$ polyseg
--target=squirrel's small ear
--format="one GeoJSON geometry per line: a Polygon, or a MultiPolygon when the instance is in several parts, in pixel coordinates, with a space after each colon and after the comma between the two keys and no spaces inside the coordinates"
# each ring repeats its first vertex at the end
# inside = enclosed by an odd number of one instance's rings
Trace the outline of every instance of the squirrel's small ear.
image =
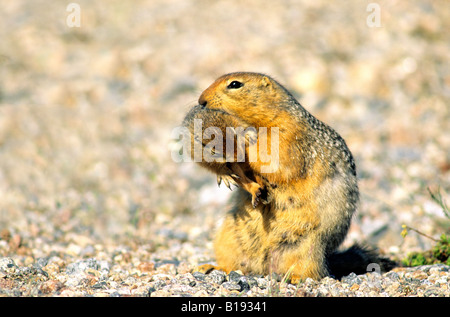
{"type": "Polygon", "coordinates": [[[262,81],[262,85],[265,87],[267,87],[271,85],[271,81],[270,80],[267,76],[263,76],[262,81]]]}

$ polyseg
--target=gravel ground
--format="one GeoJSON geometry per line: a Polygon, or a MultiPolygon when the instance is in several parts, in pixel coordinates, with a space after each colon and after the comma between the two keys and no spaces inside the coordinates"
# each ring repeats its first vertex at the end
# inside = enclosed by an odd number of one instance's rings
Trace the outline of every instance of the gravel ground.
{"type": "Polygon", "coordinates": [[[339,281],[331,277],[326,277],[319,281],[309,279],[297,285],[287,283],[283,277],[274,274],[267,276],[245,275],[238,271],[232,271],[228,275],[224,272],[215,270],[208,274],[197,272],[188,262],[172,261],[147,261],[152,256],[144,247],[133,251],[124,249],[113,252],[113,258],[103,259],[105,252],[100,250],[94,251],[93,257],[80,260],[64,259],[56,255],[45,258],[41,258],[26,266],[16,264],[12,258],[0,258],[0,287],[2,296],[53,296],[70,297],[79,296],[112,297],[130,296],[143,297],[167,297],[171,296],[184,297],[267,297],[404,297],[408,296],[419,297],[448,297],[450,293],[450,267],[443,264],[429,265],[412,268],[396,268],[389,272],[382,274],[374,272],[358,275],[352,273],[339,281]]]}
{"type": "Polygon", "coordinates": [[[380,25],[370,24],[367,3],[355,0],[331,3],[324,1],[160,1],[77,1],[81,9],[81,27],[68,27],[66,3],[18,0],[2,4],[0,22],[0,296],[107,296],[284,297],[307,296],[449,296],[450,267],[438,264],[413,268],[398,268],[383,274],[350,275],[339,281],[332,278],[292,285],[279,276],[244,276],[237,271],[226,275],[216,270],[207,275],[194,272],[196,265],[215,262],[211,240],[228,206],[229,190],[217,187],[214,177],[193,164],[172,161],[172,132],[201,93],[220,74],[241,70],[268,73],[281,82],[316,116],[333,126],[345,139],[356,159],[362,201],[344,246],[360,240],[378,246],[383,255],[401,260],[408,252],[430,250],[434,241],[412,231],[405,237],[401,235],[402,223],[437,239],[443,233],[449,234],[450,222],[428,191],[440,189],[444,199],[450,202],[450,32],[450,7],[446,1],[379,1],[380,25]]]}

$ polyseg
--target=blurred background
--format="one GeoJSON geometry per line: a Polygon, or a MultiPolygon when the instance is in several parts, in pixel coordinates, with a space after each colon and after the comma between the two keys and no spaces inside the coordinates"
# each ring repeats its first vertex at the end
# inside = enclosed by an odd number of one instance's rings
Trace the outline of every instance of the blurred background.
{"type": "Polygon", "coordinates": [[[391,253],[427,248],[432,241],[413,233],[401,238],[401,225],[406,224],[436,238],[448,229],[449,221],[427,190],[440,191],[445,201],[450,202],[450,7],[447,1],[376,1],[372,7],[369,1],[255,1],[158,0],[144,1],[77,1],[80,26],[76,27],[76,12],[68,1],[20,1],[2,1],[0,13],[0,243],[0,254],[12,253],[36,256],[52,252],[50,245],[73,248],[94,243],[126,244],[130,242],[148,244],[153,252],[162,252],[170,244],[179,246],[183,255],[183,243],[190,242],[209,252],[214,231],[226,211],[230,190],[217,187],[215,177],[192,163],[175,163],[171,158],[171,131],[180,124],[188,109],[194,105],[200,93],[221,74],[237,71],[251,71],[267,73],[286,86],[311,113],[336,129],[345,139],[356,159],[361,193],[361,205],[346,242],[366,240],[391,253]]]}

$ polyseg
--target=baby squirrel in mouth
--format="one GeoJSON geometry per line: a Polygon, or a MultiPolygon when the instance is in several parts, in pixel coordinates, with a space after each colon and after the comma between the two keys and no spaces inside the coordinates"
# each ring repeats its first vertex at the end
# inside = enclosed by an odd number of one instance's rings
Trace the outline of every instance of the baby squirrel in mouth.
{"type": "Polygon", "coordinates": [[[266,274],[274,272],[283,275],[289,273],[291,283],[296,283],[307,278],[319,279],[331,275],[338,278],[352,272],[359,274],[367,272],[367,264],[376,263],[388,270],[393,263],[378,256],[375,251],[356,245],[344,251],[336,251],[347,233],[359,200],[355,161],[343,138],[333,129],[313,116],[280,84],[269,76],[257,73],[237,72],[221,76],[202,93],[197,104],[188,112],[182,124],[191,131],[191,156],[197,152],[200,156],[199,164],[217,175],[218,183],[233,184],[238,187],[233,195],[234,205],[227,213],[222,226],[214,242],[214,248],[218,266],[204,265],[198,269],[205,272],[220,268],[225,271],[240,270],[245,273],[266,274]],[[210,147],[202,138],[208,128],[216,129],[215,137],[222,136],[218,146],[210,147]],[[236,133],[238,129],[246,131],[240,143],[236,133]],[[201,120],[201,129],[195,134],[195,120],[201,120]],[[215,159],[205,159],[205,154],[210,153],[215,159]],[[241,159],[237,160],[237,153],[241,153],[241,159]],[[226,144],[233,144],[227,150],[226,144]]]}

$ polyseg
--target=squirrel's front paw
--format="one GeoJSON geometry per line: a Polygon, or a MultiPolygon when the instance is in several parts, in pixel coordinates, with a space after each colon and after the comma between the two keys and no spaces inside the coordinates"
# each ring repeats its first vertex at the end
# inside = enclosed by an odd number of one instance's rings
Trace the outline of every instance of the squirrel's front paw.
{"type": "Polygon", "coordinates": [[[261,192],[261,188],[258,188],[252,195],[252,204],[253,208],[256,208],[259,203],[260,203],[262,194],[261,192]]]}
{"type": "Polygon", "coordinates": [[[252,204],[253,208],[256,208],[259,203],[266,205],[270,203],[272,199],[272,197],[269,191],[268,191],[266,187],[260,187],[253,193],[252,194],[252,204]]]}

